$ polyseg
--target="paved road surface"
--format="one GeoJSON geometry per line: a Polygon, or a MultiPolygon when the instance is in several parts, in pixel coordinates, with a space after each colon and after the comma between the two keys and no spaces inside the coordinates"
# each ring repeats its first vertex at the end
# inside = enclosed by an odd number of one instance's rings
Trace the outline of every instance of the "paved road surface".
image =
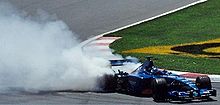
{"type": "MultiPolygon", "coordinates": [[[[158,104],[162,105],[166,105],[169,103],[158,103],[154,102],[152,98],[148,97],[136,97],[122,94],[114,93],[96,93],[88,92],[84,93],[80,92],[66,93],[52,93],[54,92],[48,93],[35,94],[27,93],[16,93],[16,92],[12,94],[5,94],[1,93],[0,96],[0,104],[88,104],[86,105],[94,104],[96,105],[99,104],[107,105],[105,104],[112,105],[117,104],[136,105],[153,105],[158,104]]],[[[188,103],[186,104],[193,105],[219,105],[218,99],[219,101],[220,99],[220,92],[219,94],[220,89],[220,85],[218,84],[214,84],[214,88],[216,88],[218,92],[218,97],[213,97],[214,101],[204,102],[198,101],[194,101],[190,103],[188,103]]],[[[180,104],[180,102],[173,102],[170,104],[180,104]]]]}
{"type": "Polygon", "coordinates": [[[163,13],[185,5],[199,0],[0,0],[1,1],[9,1],[13,4],[18,8],[26,11],[30,14],[35,14],[37,9],[41,9],[51,14],[56,14],[58,18],[62,20],[67,23],[71,30],[78,34],[80,39],[85,40],[89,37],[97,35],[129,24],[163,13]]]}

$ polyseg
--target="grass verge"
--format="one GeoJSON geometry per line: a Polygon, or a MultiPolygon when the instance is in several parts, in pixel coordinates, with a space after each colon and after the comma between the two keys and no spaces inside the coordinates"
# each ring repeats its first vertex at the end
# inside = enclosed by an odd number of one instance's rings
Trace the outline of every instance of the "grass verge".
{"type": "MultiPolygon", "coordinates": [[[[220,7],[219,9],[220,1],[218,0],[208,0],[210,1],[188,8],[180,11],[154,20],[147,22],[110,34],[112,36],[122,36],[123,38],[114,42],[109,46],[117,51],[115,52],[121,54],[125,56],[131,55],[141,59],[150,54],[132,53],[122,53],[122,51],[138,48],[141,48],[149,46],[170,45],[198,42],[210,40],[220,38],[220,7]]],[[[151,55],[158,59],[156,62],[157,66],[168,69],[172,69],[176,70],[185,71],[215,74],[220,74],[220,59],[201,58],[197,58],[185,56],[175,55],[165,55],[155,54],[151,55]]]]}

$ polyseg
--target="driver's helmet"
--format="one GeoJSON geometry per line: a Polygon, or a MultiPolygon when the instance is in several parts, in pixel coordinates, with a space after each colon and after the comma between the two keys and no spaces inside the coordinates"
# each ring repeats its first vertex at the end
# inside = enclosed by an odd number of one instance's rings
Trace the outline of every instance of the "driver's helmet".
{"type": "Polygon", "coordinates": [[[149,63],[150,64],[146,65],[145,70],[149,72],[151,72],[151,71],[153,67],[154,66],[153,61],[149,61],[149,63]]]}

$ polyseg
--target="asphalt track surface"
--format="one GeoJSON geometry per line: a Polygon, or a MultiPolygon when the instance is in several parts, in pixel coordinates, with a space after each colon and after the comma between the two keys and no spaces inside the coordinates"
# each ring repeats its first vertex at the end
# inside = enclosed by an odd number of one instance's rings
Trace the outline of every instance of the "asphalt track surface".
{"type": "MultiPolygon", "coordinates": [[[[220,97],[214,97],[212,101],[201,101],[195,100],[189,103],[182,102],[178,101],[168,102],[162,102],[158,103],[154,102],[152,98],[150,97],[136,97],[122,94],[114,93],[103,93],[83,92],[50,92],[34,93],[20,92],[22,93],[16,92],[14,92],[10,94],[6,93],[7,94],[1,93],[0,96],[0,104],[63,104],[88,104],[88,105],[92,104],[97,105],[97,104],[102,105],[113,105],[117,104],[136,105],[153,105],[157,104],[161,105],[174,104],[184,104],[195,105],[193,104],[200,105],[219,105],[218,101],[220,97]]],[[[214,88],[215,88],[220,91],[220,86],[214,84],[214,88]]],[[[218,93],[218,96],[220,96],[220,93],[218,93]]]]}
{"type": "MultiPolygon", "coordinates": [[[[19,9],[25,11],[31,15],[35,14],[37,9],[41,9],[49,13],[49,14],[56,15],[58,19],[63,20],[69,26],[71,30],[75,32],[81,40],[85,40],[89,38],[114,29],[148,18],[155,16],[160,14],[174,9],[196,1],[198,0],[138,0],[138,2],[134,0],[0,0],[3,1],[9,1],[19,9]]],[[[137,97],[115,93],[104,93],[82,92],[74,92],[64,93],[54,92],[32,93],[15,91],[11,91],[13,92],[0,93],[0,104],[104,104],[110,104],[121,104],[132,105],[137,104],[142,105],[151,105],[158,104],[165,105],[169,103],[155,103],[152,98],[141,97],[137,97]]],[[[196,102],[186,103],[187,104],[196,104],[203,105],[207,104],[212,105],[218,105],[218,101],[203,102],[195,101],[196,102]]],[[[217,82],[213,85],[219,93],[220,86],[217,82]]],[[[220,100],[220,95],[218,92],[218,97],[214,98],[214,100],[220,100]]],[[[170,104],[180,104],[177,102],[173,102],[170,104]]]]}
{"type": "Polygon", "coordinates": [[[0,0],[1,1],[9,1],[19,9],[25,11],[31,15],[35,14],[39,9],[47,12],[51,15],[55,16],[59,19],[64,21],[69,26],[72,31],[76,33],[81,40],[85,40],[89,38],[112,30],[118,28],[149,18],[163,13],[186,5],[194,2],[199,0],[137,0],[81,0],[0,0]]]}

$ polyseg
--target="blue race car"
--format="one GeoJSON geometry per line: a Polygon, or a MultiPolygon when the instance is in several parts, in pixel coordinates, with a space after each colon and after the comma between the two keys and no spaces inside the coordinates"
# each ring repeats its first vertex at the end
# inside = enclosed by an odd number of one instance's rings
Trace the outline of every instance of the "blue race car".
{"type": "MultiPolygon", "coordinates": [[[[144,63],[131,73],[128,73],[120,71],[114,75],[106,75],[101,79],[105,81],[101,83],[101,88],[106,91],[109,91],[123,93],[138,96],[152,96],[155,102],[156,101],[161,101],[178,100],[182,100],[189,101],[195,99],[210,99],[210,96],[216,96],[216,90],[212,89],[211,81],[209,77],[207,76],[200,76],[196,78],[196,81],[192,81],[178,75],[172,73],[165,70],[160,70],[154,66],[153,62],[149,56],[148,58],[144,63]]],[[[112,65],[116,66],[121,64],[126,61],[122,60],[118,60],[120,61],[112,61],[112,65]]]]}

